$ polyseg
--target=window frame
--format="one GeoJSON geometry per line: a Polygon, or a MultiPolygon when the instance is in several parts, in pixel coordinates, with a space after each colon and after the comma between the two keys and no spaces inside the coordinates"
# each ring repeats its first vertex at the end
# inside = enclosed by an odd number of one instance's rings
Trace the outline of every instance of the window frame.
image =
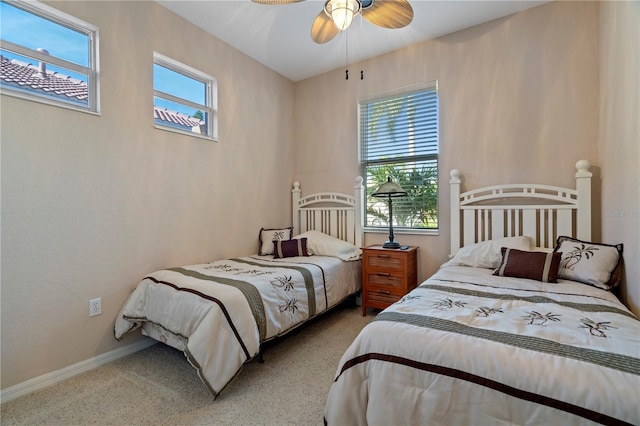
{"type": "Polygon", "coordinates": [[[158,52],[153,52],[153,65],[158,65],[172,71],[202,83],[205,85],[205,99],[206,105],[196,103],[188,100],[156,89],[155,76],[153,80],[153,93],[154,99],[153,104],[155,108],[155,98],[158,97],[168,101],[192,107],[207,113],[209,118],[206,122],[207,130],[207,135],[187,131],[166,125],[159,124],[154,121],[154,127],[159,130],[168,131],[217,142],[218,140],[218,121],[217,80],[216,78],[194,68],[168,57],[158,52]]]}
{"type": "Polygon", "coordinates": [[[0,93],[10,96],[27,100],[93,114],[100,115],[99,28],[96,26],[38,1],[3,0],[1,1],[31,14],[87,36],[89,49],[88,66],[83,66],[49,54],[43,53],[9,41],[1,40],[1,48],[18,55],[70,70],[87,76],[88,101],[87,106],[82,106],[72,101],[68,101],[63,98],[57,99],[50,96],[13,88],[5,85],[0,85],[0,93]]]}
{"type": "MultiPolygon", "coordinates": [[[[385,92],[359,99],[357,106],[358,130],[358,151],[360,172],[364,179],[365,189],[365,199],[363,203],[362,224],[364,231],[370,233],[388,233],[389,229],[389,223],[382,226],[372,226],[368,224],[367,210],[369,205],[369,198],[367,188],[368,180],[367,167],[380,162],[369,162],[365,161],[363,150],[363,144],[362,113],[363,105],[377,101],[408,96],[414,93],[422,91],[431,90],[435,91],[437,97],[436,104],[436,112],[437,152],[420,161],[435,161],[437,171],[436,182],[436,206],[437,226],[433,228],[420,228],[397,225],[394,220],[393,228],[395,234],[439,235],[440,225],[440,190],[439,179],[440,175],[439,162],[440,140],[440,97],[438,80],[433,80],[427,82],[385,92]]],[[[405,159],[404,163],[410,163],[410,157],[406,156],[397,158],[401,160],[405,159]]],[[[395,204],[402,199],[394,198],[394,214],[396,210],[395,204]]],[[[379,198],[377,201],[382,202],[379,198]]]]}

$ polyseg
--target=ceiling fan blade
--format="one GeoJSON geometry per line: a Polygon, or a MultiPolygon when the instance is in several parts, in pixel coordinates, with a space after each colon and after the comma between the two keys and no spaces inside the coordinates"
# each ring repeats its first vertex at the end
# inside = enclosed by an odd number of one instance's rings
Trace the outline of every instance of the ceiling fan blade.
{"type": "Polygon", "coordinates": [[[413,9],[407,0],[374,0],[370,6],[362,9],[363,17],[372,24],[385,28],[392,29],[402,28],[410,24],[413,19],[413,9]]]}
{"type": "Polygon", "coordinates": [[[252,2],[260,4],[270,5],[289,4],[300,2],[305,0],[252,0],[252,2]]]}
{"type": "Polygon", "coordinates": [[[323,44],[331,40],[337,35],[339,31],[333,23],[331,19],[327,16],[323,10],[319,14],[314,21],[312,25],[311,32],[311,37],[313,41],[319,44],[323,44]]]}

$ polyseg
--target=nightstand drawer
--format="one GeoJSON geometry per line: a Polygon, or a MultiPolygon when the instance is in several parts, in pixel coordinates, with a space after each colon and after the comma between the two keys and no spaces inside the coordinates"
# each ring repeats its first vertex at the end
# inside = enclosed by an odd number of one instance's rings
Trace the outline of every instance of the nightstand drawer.
{"type": "Polygon", "coordinates": [[[403,295],[395,295],[390,293],[390,292],[378,289],[370,289],[367,293],[366,301],[367,305],[374,306],[381,304],[385,306],[388,306],[398,301],[403,295]]]}
{"type": "Polygon", "coordinates": [[[402,272],[403,268],[404,257],[395,255],[396,254],[377,253],[379,254],[373,254],[366,257],[366,261],[367,263],[366,267],[371,268],[382,268],[388,271],[396,270],[402,272]]]}
{"type": "Polygon", "coordinates": [[[393,290],[402,291],[404,287],[404,278],[399,276],[395,276],[387,272],[379,272],[377,273],[368,273],[366,277],[366,281],[368,285],[378,287],[383,287],[389,290],[393,290]]]}

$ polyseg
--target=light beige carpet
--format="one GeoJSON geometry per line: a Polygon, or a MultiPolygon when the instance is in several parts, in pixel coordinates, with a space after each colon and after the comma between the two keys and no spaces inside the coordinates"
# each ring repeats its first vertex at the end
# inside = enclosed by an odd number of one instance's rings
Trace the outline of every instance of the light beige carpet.
{"type": "Polygon", "coordinates": [[[267,347],[264,363],[252,362],[246,365],[215,401],[186,359],[183,353],[161,344],[156,345],[60,383],[1,405],[0,421],[3,426],[16,425],[322,425],[326,397],[342,354],[358,333],[374,316],[362,317],[360,307],[345,304],[314,320],[267,347]]]}

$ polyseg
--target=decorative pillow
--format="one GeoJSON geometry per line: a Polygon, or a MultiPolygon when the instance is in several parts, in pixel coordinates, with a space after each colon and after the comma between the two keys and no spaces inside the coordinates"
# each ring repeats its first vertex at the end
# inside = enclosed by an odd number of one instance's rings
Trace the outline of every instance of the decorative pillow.
{"type": "Polygon", "coordinates": [[[549,253],[536,251],[523,251],[505,247],[501,247],[502,259],[499,266],[495,271],[493,275],[531,279],[544,282],[557,283],[558,273],[562,253],[556,252],[549,253]]]}
{"type": "Polygon", "coordinates": [[[292,237],[293,227],[287,227],[289,228],[273,229],[269,229],[261,228],[259,235],[259,255],[270,255],[274,253],[273,251],[274,247],[273,242],[280,240],[290,240],[292,237]]]}
{"type": "Polygon", "coordinates": [[[612,245],[582,241],[565,236],[559,236],[554,251],[563,253],[560,267],[559,278],[582,282],[605,290],[609,290],[619,284],[620,278],[618,273],[622,258],[623,244],[612,245]]]}
{"type": "Polygon", "coordinates": [[[446,263],[446,265],[467,266],[495,269],[500,265],[501,257],[501,247],[513,248],[525,251],[531,250],[529,237],[523,236],[507,237],[493,240],[489,240],[465,246],[459,249],[452,259],[446,263]]]}
{"type": "Polygon", "coordinates": [[[307,238],[299,238],[301,239],[281,240],[273,241],[274,258],[282,258],[300,256],[309,256],[307,249],[307,238]]]}
{"type": "Polygon", "coordinates": [[[313,255],[320,255],[336,257],[346,261],[356,260],[360,258],[361,254],[361,249],[350,243],[315,230],[311,230],[299,235],[295,237],[296,239],[303,238],[307,238],[307,248],[309,253],[313,255]]]}

